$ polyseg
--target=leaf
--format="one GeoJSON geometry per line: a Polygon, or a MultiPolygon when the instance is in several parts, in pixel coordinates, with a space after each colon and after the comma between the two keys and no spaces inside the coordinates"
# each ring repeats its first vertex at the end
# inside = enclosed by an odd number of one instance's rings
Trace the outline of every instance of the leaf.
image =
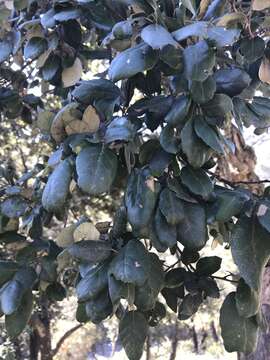
{"type": "Polygon", "coordinates": [[[266,204],[262,203],[259,206],[257,213],[257,218],[261,226],[269,232],[270,232],[270,211],[268,207],[269,204],[267,202],[266,204]]]}
{"type": "Polygon", "coordinates": [[[10,31],[1,39],[0,44],[0,63],[1,63],[9,58],[9,57],[12,53],[15,54],[16,50],[14,51],[14,47],[16,47],[17,37],[18,39],[18,34],[21,34],[14,31],[10,31]]]}
{"type": "Polygon", "coordinates": [[[244,57],[246,62],[252,63],[263,56],[264,53],[265,43],[263,39],[257,36],[251,39],[242,39],[240,43],[240,49],[241,53],[244,57]]]}
{"type": "Polygon", "coordinates": [[[189,25],[187,25],[173,32],[172,35],[177,41],[181,41],[186,39],[186,38],[195,36],[206,37],[207,35],[208,22],[202,21],[197,21],[189,25]]]}
{"type": "Polygon", "coordinates": [[[129,121],[127,117],[117,117],[109,124],[106,130],[105,137],[105,143],[111,143],[117,141],[122,141],[127,142],[133,140],[136,132],[136,130],[133,124],[129,121]]]}
{"type": "Polygon", "coordinates": [[[167,188],[166,188],[160,193],[159,204],[159,208],[169,224],[174,225],[178,224],[180,221],[184,219],[184,210],[182,201],[181,201],[173,191],[171,191],[167,188]]]}
{"type": "Polygon", "coordinates": [[[240,316],[242,317],[249,318],[257,314],[259,310],[259,296],[258,292],[252,289],[247,285],[243,279],[240,279],[240,280],[238,284],[236,293],[235,298],[237,310],[240,316]]]}
{"type": "Polygon", "coordinates": [[[147,167],[142,169],[134,169],[129,177],[125,195],[125,202],[127,210],[127,214],[128,220],[133,227],[139,229],[144,227],[148,225],[151,219],[155,206],[157,199],[160,186],[155,180],[147,167]]]}
{"type": "Polygon", "coordinates": [[[181,70],[183,66],[182,55],[182,49],[178,47],[176,48],[175,46],[171,45],[167,45],[163,47],[160,52],[160,60],[161,60],[166,64],[172,68],[177,70],[181,70]]]}
{"type": "Polygon", "coordinates": [[[184,66],[185,70],[184,71],[185,75],[188,80],[202,81],[206,80],[209,75],[211,74],[213,66],[215,65],[215,54],[213,50],[208,45],[206,41],[202,40],[194,45],[189,46],[183,50],[184,66]]]}
{"type": "Polygon", "coordinates": [[[47,40],[45,38],[37,37],[33,37],[29,39],[24,48],[24,56],[26,60],[30,59],[28,58],[35,59],[47,50],[48,46],[47,40]]]}
{"type": "Polygon", "coordinates": [[[202,142],[200,138],[196,134],[193,128],[193,119],[189,119],[181,132],[181,144],[183,151],[187,157],[189,163],[195,168],[199,168],[203,166],[210,158],[212,154],[212,150],[202,142]]]}
{"type": "Polygon", "coordinates": [[[58,213],[62,211],[66,204],[67,196],[68,196],[72,173],[72,168],[69,159],[65,159],[58,165],[50,176],[44,189],[42,196],[42,205],[47,211],[54,212],[58,213]]]}
{"type": "Polygon", "coordinates": [[[50,134],[50,131],[54,116],[54,113],[50,111],[46,110],[44,111],[40,111],[38,114],[37,121],[37,125],[41,132],[45,134],[50,134]]]}
{"type": "Polygon", "coordinates": [[[65,138],[67,135],[65,131],[65,125],[67,125],[74,120],[77,120],[77,111],[78,103],[74,102],[72,102],[63,107],[56,115],[53,120],[50,131],[53,138],[57,143],[61,143],[65,138]]]}
{"type": "MultiPolygon", "coordinates": [[[[49,81],[53,81],[55,77],[56,78],[57,78],[60,71],[61,71],[61,57],[57,55],[53,54],[46,59],[46,60],[43,66],[42,67],[42,76],[44,80],[49,81]]],[[[39,57],[38,61],[39,61],[41,56],[42,56],[47,53],[45,52],[39,57]]]]}
{"type": "Polygon", "coordinates": [[[200,205],[186,202],[184,202],[184,209],[185,217],[183,221],[177,225],[178,237],[178,241],[188,249],[188,250],[197,251],[201,250],[204,246],[207,240],[206,216],[204,208],[200,205]]]}
{"type": "Polygon", "coordinates": [[[270,62],[265,56],[262,61],[259,69],[259,73],[258,75],[260,80],[265,83],[270,84],[270,62]]]}
{"type": "Polygon", "coordinates": [[[65,9],[56,13],[54,16],[54,20],[61,22],[67,21],[72,19],[76,19],[76,18],[80,17],[81,13],[80,9],[78,8],[69,8],[65,9]]]}
{"type": "Polygon", "coordinates": [[[101,263],[94,267],[89,270],[84,277],[80,280],[76,286],[76,290],[78,301],[82,302],[87,301],[94,298],[103,290],[107,287],[108,283],[108,276],[107,274],[109,266],[109,262],[104,262],[106,263],[101,263]]]}
{"type": "Polygon", "coordinates": [[[216,91],[216,83],[213,77],[209,76],[206,80],[201,82],[199,81],[192,81],[190,89],[191,94],[192,98],[196,103],[201,104],[205,103],[211,100],[213,97],[216,91]]]}
{"type": "Polygon", "coordinates": [[[145,283],[149,275],[148,273],[149,269],[149,259],[148,254],[145,248],[141,242],[137,240],[130,240],[119,252],[113,259],[110,266],[109,273],[113,275],[116,279],[121,281],[125,283],[129,283],[141,286],[145,283]]]}
{"type": "Polygon", "coordinates": [[[92,299],[87,302],[86,303],[85,308],[86,314],[88,319],[95,324],[97,324],[104,320],[109,316],[112,314],[113,307],[109,297],[108,290],[109,289],[104,289],[97,297],[92,299]]]}
{"type": "Polygon", "coordinates": [[[113,305],[114,311],[116,310],[122,298],[128,298],[129,284],[123,283],[122,281],[116,280],[114,276],[112,274],[108,274],[108,286],[110,298],[113,305]]]}
{"type": "Polygon", "coordinates": [[[221,69],[216,71],[213,76],[216,82],[217,93],[220,93],[228,95],[232,97],[240,94],[244,89],[248,87],[251,81],[251,79],[247,72],[241,69],[237,68],[232,68],[234,69],[221,69]]]}
{"type": "Polygon", "coordinates": [[[75,228],[76,230],[77,224],[73,224],[71,225],[66,227],[61,230],[56,239],[56,242],[59,247],[63,247],[64,248],[68,246],[73,244],[74,240],[73,235],[75,228]]]}
{"type": "Polygon", "coordinates": [[[212,182],[204,170],[200,169],[194,169],[190,166],[186,166],[181,169],[180,177],[183,184],[193,193],[200,196],[204,199],[208,199],[210,195],[213,191],[213,184],[212,182]]]}
{"type": "Polygon", "coordinates": [[[88,240],[84,240],[84,241],[77,242],[73,244],[69,247],[67,249],[70,254],[74,257],[86,262],[97,263],[107,259],[111,254],[111,252],[112,248],[110,243],[105,241],[88,240]]]}
{"type": "Polygon", "coordinates": [[[227,46],[232,45],[237,41],[240,35],[241,31],[240,29],[225,29],[224,27],[210,26],[207,33],[209,39],[213,41],[217,47],[223,47],[227,46]]]}
{"type": "Polygon", "coordinates": [[[88,222],[83,222],[77,226],[73,233],[73,238],[75,242],[81,241],[84,240],[96,240],[96,241],[100,239],[100,233],[97,229],[92,223],[88,222]]]}
{"type": "Polygon", "coordinates": [[[252,9],[255,11],[261,11],[270,7],[270,1],[268,0],[254,0],[252,3],[252,9]]]}
{"type": "Polygon", "coordinates": [[[230,220],[233,216],[237,216],[241,211],[242,210],[244,205],[249,199],[245,194],[238,193],[237,191],[226,191],[222,193],[217,195],[218,208],[217,209],[215,217],[217,221],[226,222],[230,220]]]}
{"type": "Polygon", "coordinates": [[[172,46],[177,47],[179,46],[177,42],[173,39],[172,35],[162,26],[157,24],[152,24],[143,28],[141,35],[142,40],[154,49],[156,50],[158,49],[160,50],[167,45],[174,45],[172,46]]]}
{"type": "Polygon", "coordinates": [[[162,251],[163,246],[165,249],[170,248],[176,245],[177,241],[177,233],[176,226],[169,224],[164,216],[160,210],[161,209],[157,209],[156,212],[154,219],[153,229],[155,233],[155,238],[153,238],[153,233],[151,237],[150,235],[151,240],[153,243],[154,247],[156,247],[158,251],[162,251]],[[161,244],[161,248],[157,247],[157,242],[156,244],[155,239],[156,237],[161,244]]]}
{"type": "Polygon", "coordinates": [[[241,317],[238,313],[236,305],[235,296],[235,292],[231,292],[226,298],[221,308],[220,313],[220,319],[221,333],[226,351],[231,352],[238,351],[236,352],[250,353],[254,351],[256,347],[257,339],[258,328],[253,318],[247,318],[241,317]]]}
{"type": "Polygon", "coordinates": [[[116,56],[111,63],[109,70],[109,75],[110,79],[115,82],[124,79],[129,78],[137,74],[146,70],[153,68],[157,61],[157,55],[155,51],[145,43],[142,43],[126,50],[116,56]]]}
{"type": "Polygon", "coordinates": [[[33,306],[33,296],[31,290],[28,290],[24,295],[22,298],[21,303],[19,307],[15,312],[10,315],[6,315],[5,318],[5,325],[7,332],[8,336],[12,338],[15,338],[20,335],[20,334],[24,329],[28,323],[29,320],[32,312],[33,306]]]}
{"type": "Polygon", "coordinates": [[[100,118],[96,111],[96,109],[91,105],[89,105],[85,110],[83,114],[82,120],[77,119],[73,119],[69,122],[65,122],[65,130],[68,136],[69,135],[80,133],[91,133],[96,132],[99,128],[100,122],[100,118]]]}
{"type": "Polygon", "coordinates": [[[13,196],[9,198],[8,198],[2,202],[0,207],[1,211],[2,214],[9,218],[17,218],[23,216],[26,212],[29,207],[29,203],[24,199],[21,197],[17,196],[13,196]]]}
{"type": "Polygon", "coordinates": [[[224,150],[220,140],[216,131],[209,125],[207,123],[204,118],[200,116],[196,116],[194,119],[194,129],[197,136],[207,145],[215,151],[220,154],[224,154],[224,150]]]}
{"type": "Polygon", "coordinates": [[[180,137],[178,134],[177,130],[173,127],[169,125],[166,125],[162,130],[160,136],[160,144],[165,151],[171,154],[175,154],[179,152],[180,150],[180,137]]]}
{"type": "Polygon", "coordinates": [[[186,295],[183,300],[179,307],[178,314],[178,319],[181,320],[187,320],[197,312],[199,308],[202,303],[202,296],[199,292],[199,294],[193,294],[195,295],[190,294],[186,295]]]}
{"type": "Polygon", "coordinates": [[[234,27],[236,25],[240,23],[240,24],[244,25],[245,20],[245,16],[242,12],[238,11],[240,12],[234,12],[225,14],[220,18],[216,24],[218,26],[228,28],[234,27]]]}
{"type": "Polygon", "coordinates": [[[188,114],[190,108],[191,102],[190,98],[186,96],[182,95],[174,101],[173,105],[171,109],[167,114],[165,118],[165,122],[166,122],[171,126],[179,126],[184,123],[183,122],[188,114]]]}
{"type": "Polygon", "coordinates": [[[128,311],[121,320],[119,324],[119,337],[122,344],[129,360],[139,360],[143,353],[143,349],[145,341],[147,336],[148,330],[148,324],[146,319],[142,313],[138,311],[128,311]]]}
{"type": "Polygon", "coordinates": [[[208,102],[202,106],[204,115],[211,117],[217,117],[224,116],[233,110],[233,105],[232,101],[230,97],[224,94],[215,94],[213,98],[208,102]]]}
{"type": "Polygon", "coordinates": [[[242,216],[238,221],[233,229],[231,247],[233,259],[239,270],[241,276],[250,287],[255,291],[259,291],[261,283],[261,278],[263,270],[270,256],[270,246],[268,233],[259,225],[257,220],[242,216]]]}
{"type": "Polygon", "coordinates": [[[148,278],[146,282],[143,286],[137,286],[135,289],[135,299],[134,303],[139,310],[144,311],[150,310],[154,308],[157,300],[158,295],[163,287],[164,285],[164,273],[161,260],[159,258],[156,254],[150,253],[149,256],[149,273],[148,278]]]}
{"type": "Polygon", "coordinates": [[[64,69],[62,73],[62,78],[63,86],[64,88],[73,86],[74,85],[79,81],[82,75],[83,71],[82,64],[79,58],[76,58],[72,66],[64,69]]]}
{"type": "Polygon", "coordinates": [[[10,261],[0,260],[0,286],[1,286],[12,278],[16,272],[19,268],[19,264],[15,263],[17,262],[10,261]]]}
{"type": "Polygon", "coordinates": [[[166,288],[175,288],[180,286],[183,285],[186,277],[186,270],[183,268],[176,268],[167,272],[165,278],[165,282],[166,288]]]}
{"type": "Polygon", "coordinates": [[[200,258],[196,265],[196,273],[197,273],[201,276],[208,276],[213,274],[219,270],[221,266],[222,259],[220,257],[216,256],[209,256],[211,257],[206,257],[200,258]]]}
{"type": "Polygon", "coordinates": [[[0,296],[1,310],[5,315],[9,315],[15,312],[18,308],[21,302],[24,290],[22,285],[19,281],[15,280],[9,280],[0,290],[0,296]]]}
{"type": "Polygon", "coordinates": [[[183,0],[182,2],[183,6],[187,8],[192,14],[194,17],[196,14],[196,4],[195,0],[183,0]]]}
{"type": "Polygon", "coordinates": [[[76,159],[76,169],[78,176],[78,186],[85,192],[91,195],[97,195],[109,191],[110,188],[115,178],[117,169],[117,158],[115,154],[109,149],[104,146],[98,144],[86,147],[81,150],[76,159]]]}

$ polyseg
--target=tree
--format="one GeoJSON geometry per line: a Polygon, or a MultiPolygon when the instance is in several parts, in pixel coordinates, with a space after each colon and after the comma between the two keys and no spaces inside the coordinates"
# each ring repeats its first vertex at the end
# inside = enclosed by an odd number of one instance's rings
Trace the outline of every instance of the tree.
{"type": "MultiPolygon", "coordinates": [[[[177,313],[179,321],[184,321],[196,313],[206,298],[218,298],[220,293],[217,281],[230,281],[236,285],[236,290],[228,294],[220,309],[220,325],[225,348],[228,352],[252,353],[256,346],[259,328],[265,324],[259,303],[262,274],[270,256],[270,201],[268,187],[261,195],[240,185],[265,183],[255,179],[234,181],[216,171],[216,164],[226,161],[225,155],[234,151],[233,144],[225,137],[236,125],[240,131],[245,127],[253,126],[257,135],[267,131],[270,124],[270,105],[268,85],[270,81],[269,45],[267,41],[270,2],[266,1],[199,1],[127,0],[35,1],[17,0],[1,2],[1,38],[0,47],[1,79],[0,98],[1,124],[9,124],[2,141],[22,123],[27,131],[38,127],[50,157],[44,157],[29,169],[23,157],[24,173],[17,174],[9,158],[1,167],[1,188],[0,239],[4,247],[5,258],[0,263],[0,304],[8,335],[14,339],[29,323],[34,301],[42,305],[47,299],[62,300],[66,295],[65,286],[74,286],[78,297],[77,320],[82,323],[90,321],[96,324],[111,316],[119,318],[119,337],[128,357],[135,360],[141,358],[149,327],[155,327],[166,315],[167,307],[177,313]],[[93,223],[73,206],[74,198],[95,203],[94,199],[103,199],[109,193],[119,204],[111,223],[93,223]],[[223,264],[220,257],[199,255],[210,236],[231,249],[233,259],[239,270],[239,279],[232,274],[222,277],[216,274],[223,264]],[[84,80],[92,59],[100,60],[102,71],[89,80],[84,80]],[[57,239],[50,239],[47,230],[55,219],[64,223],[57,239]],[[167,254],[174,254],[176,262],[172,264],[166,261],[167,254]],[[65,284],[60,282],[60,273],[67,277],[65,284]],[[72,217],[73,223],[65,226],[72,217]],[[72,274],[65,271],[72,268],[72,274]]],[[[47,360],[53,357],[50,351],[43,352],[47,360]]]]}

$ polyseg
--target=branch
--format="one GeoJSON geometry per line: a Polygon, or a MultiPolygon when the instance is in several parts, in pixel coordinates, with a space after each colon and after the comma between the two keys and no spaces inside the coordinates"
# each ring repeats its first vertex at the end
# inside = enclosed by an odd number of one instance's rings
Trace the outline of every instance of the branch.
{"type": "Polygon", "coordinates": [[[222,182],[229,185],[233,187],[240,184],[257,184],[270,183],[270,179],[258,180],[239,181],[232,181],[225,179],[214,173],[210,171],[207,171],[207,172],[221,182],[222,182]]]}
{"type": "Polygon", "coordinates": [[[84,325],[85,324],[78,324],[66,332],[60,339],[57,343],[55,348],[52,351],[52,356],[54,357],[60,349],[65,340],[70,336],[76,331],[84,325]]]}

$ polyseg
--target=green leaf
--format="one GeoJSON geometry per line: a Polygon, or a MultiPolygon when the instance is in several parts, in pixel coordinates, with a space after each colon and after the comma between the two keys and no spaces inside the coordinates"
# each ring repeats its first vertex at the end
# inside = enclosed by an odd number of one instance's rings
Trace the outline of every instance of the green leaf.
{"type": "Polygon", "coordinates": [[[178,224],[180,221],[184,219],[184,213],[183,204],[182,202],[173,191],[171,191],[167,188],[166,188],[160,193],[159,204],[159,208],[169,224],[174,225],[178,224]]]}
{"type": "Polygon", "coordinates": [[[85,240],[74,243],[68,249],[68,251],[72,256],[81,260],[96,263],[100,262],[106,259],[110,256],[112,247],[110,243],[105,241],[93,240],[85,240]]]}
{"type": "Polygon", "coordinates": [[[207,145],[212,149],[218,153],[220,154],[224,154],[224,150],[221,142],[217,133],[214,128],[207,124],[207,123],[203,117],[198,115],[194,119],[194,129],[197,136],[207,145]]]}
{"type": "Polygon", "coordinates": [[[186,96],[182,95],[174,101],[173,105],[171,109],[167,114],[165,118],[165,122],[166,122],[171,126],[179,126],[183,123],[185,119],[188,114],[190,108],[191,102],[190,98],[186,96]]]}
{"type": "Polygon", "coordinates": [[[219,270],[221,266],[222,259],[220,257],[216,256],[209,256],[211,257],[206,257],[200,258],[196,265],[196,273],[200,275],[201,276],[208,276],[213,274],[219,270]]]}
{"type": "Polygon", "coordinates": [[[238,312],[241,317],[249,318],[257,314],[259,310],[259,296],[258,292],[252,289],[245,283],[244,279],[240,279],[240,280],[238,284],[236,293],[235,297],[236,305],[238,312]]]}
{"type": "Polygon", "coordinates": [[[249,218],[243,215],[238,221],[233,230],[232,237],[231,247],[233,259],[238,267],[241,276],[250,287],[255,291],[259,291],[261,283],[262,272],[270,256],[270,245],[268,232],[259,225],[256,218],[249,218]]]}
{"type": "Polygon", "coordinates": [[[76,287],[76,291],[77,295],[79,301],[83,302],[95,297],[103,290],[105,289],[108,283],[108,278],[107,274],[109,266],[109,263],[101,263],[96,266],[90,269],[87,273],[79,282],[76,287]]]}
{"type": "Polygon", "coordinates": [[[177,41],[181,41],[186,39],[186,38],[195,36],[206,37],[207,35],[208,22],[202,21],[197,21],[189,25],[187,25],[173,32],[172,35],[177,41]]]}
{"type": "Polygon", "coordinates": [[[54,16],[54,20],[61,22],[67,21],[72,19],[76,19],[76,18],[80,17],[81,13],[80,9],[76,8],[70,8],[66,9],[56,13],[54,16]]]}
{"type": "Polygon", "coordinates": [[[29,207],[29,203],[26,200],[19,196],[15,196],[8,198],[2,202],[0,207],[1,211],[2,214],[9,218],[17,218],[23,216],[26,212],[29,207]]]}
{"type": "Polygon", "coordinates": [[[147,279],[149,275],[149,259],[148,254],[144,246],[140,241],[136,240],[130,240],[119,252],[113,259],[110,266],[109,273],[113,275],[116,279],[121,281],[125,283],[131,283],[139,286],[144,284],[147,279]]]}
{"type": "Polygon", "coordinates": [[[213,66],[215,65],[215,55],[214,50],[209,47],[206,41],[203,40],[193,45],[186,47],[183,52],[185,71],[185,75],[188,80],[202,81],[206,80],[209,75],[211,74],[213,66]]]}
{"type": "Polygon", "coordinates": [[[203,166],[210,158],[212,154],[212,150],[207,146],[205,144],[196,134],[193,128],[193,119],[190,120],[189,119],[181,132],[181,144],[183,151],[187,157],[189,163],[195,168],[199,168],[203,166]]]}
{"type": "Polygon", "coordinates": [[[60,57],[57,55],[51,54],[45,62],[43,67],[42,68],[42,76],[44,80],[49,81],[53,80],[54,78],[57,74],[57,72],[61,71],[61,57],[60,57]]]}
{"type": "Polygon", "coordinates": [[[249,75],[243,70],[238,68],[235,68],[231,69],[223,69],[217,70],[214,74],[214,78],[216,82],[217,92],[220,93],[226,94],[232,97],[240,94],[244,89],[248,87],[251,81],[251,79],[249,75]]]}
{"type": "Polygon", "coordinates": [[[127,299],[128,298],[129,284],[123,282],[115,279],[115,278],[112,274],[108,274],[108,286],[110,298],[113,305],[114,311],[116,310],[119,304],[121,299],[123,298],[127,299]]]}
{"type": "Polygon", "coordinates": [[[108,290],[109,289],[105,289],[96,297],[86,302],[85,307],[85,311],[88,319],[95,324],[97,324],[106,319],[106,318],[112,314],[113,309],[112,304],[109,297],[108,290]]]}
{"type": "Polygon", "coordinates": [[[204,199],[208,199],[213,190],[214,189],[213,184],[209,177],[205,171],[201,169],[195,169],[189,166],[186,166],[181,169],[180,177],[183,184],[193,193],[200,196],[204,199]]]}
{"type": "Polygon", "coordinates": [[[117,117],[109,124],[106,130],[105,137],[105,143],[111,143],[117,141],[121,141],[126,142],[130,141],[134,139],[136,133],[134,125],[125,117],[117,117]]]}
{"type": "Polygon", "coordinates": [[[126,190],[125,198],[125,202],[127,209],[127,213],[128,219],[131,224],[135,229],[139,229],[147,226],[151,219],[155,206],[157,199],[160,186],[153,177],[150,172],[146,167],[142,169],[134,169],[129,178],[126,190]]]}
{"type": "Polygon", "coordinates": [[[192,81],[190,89],[191,94],[192,98],[196,103],[201,104],[205,103],[211,100],[213,97],[216,91],[216,83],[213,77],[214,76],[209,76],[206,80],[202,81],[192,81]]]}
{"type": "Polygon", "coordinates": [[[124,51],[116,56],[112,62],[109,69],[109,75],[110,79],[115,82],[122,79],[126,79],[146,70],[153,68],[157,61],[157,54],[151,47],[144,43],[142,43],[124,51]]]}
{"type": "Polygon", "coordinates": [[[174,45],[172,46],[177,47],[179,46],[177,42],[173,39],[172,35],[163,26],[156,24],[152,24],[143,28],[141,35],[142,40],[154,49],[156,50],[160,50],[167,45],[174,45]]]}
{"type": "Polygon", "coordinates": [[[190,294],[186,295],[183,300],[179,307],[178,314],[178,319],[181,320],[187,320],[197,312],[199,308],[202,303],[202,296],[199,292],[199,294],[193,294],[195,295],[190,294]]]}
{"type": "Polygon", "coordinates": [[[183,50],[172,45],[167,45],[163,47],[160,52],[160,59],[166,64],[172,68],[177,70],[181,70],[183,66],[182,51],[183,50]]]}
{"type": "Polygon", "coordinates": [[[0,290],[0,296],[1,310],[5,315],[9,315],[15,312],[19,306],[20,305],[24,290],[22,285],[19,281],[15,280],[11,280],[5,284],[0,290]]]}
{"type": "MultiPolygon", "coordinates": [[[[158,210],[157,208],[156,213],[154,219],[153,229],[155,233],[155,236],[162,245],[161,247],[166,246],[166,249],[175,246],[177,242],[177,231],[176,226],[169,224],[166,219],[159,208],[158,210]]],[[[152,238],[151,236],[151,240],[153,240],[152,238]]]]}
{"type": "Polygon", "coordinates": [[[146,311],[154,308],[156,303],[157,299],[159,293],[163,287],[164,283],[164,274],[163,270],[162,263],[156,254],[150,253],[149,256],[149,269],[148,278],[145,284],[141,286],[137,286],[135,290],[135,300],[134,302],[137,308],[142,311],[146,311]]]}
{"type": "Polygon", "coordinates": [[[233,110],[233,106],[232,101],[230,97],[224,94],[215,94],[215,96],[207,103],[202,105],[203,112],[206,116],[213,117],[218,117],[225,116],[225,115],[233,110]]]}
{"type": "Polygon", "coordinates": [[[86,312],[85,305],[85,303],[79,303],[77,307],[76,314],[76,320],[81,323],[85,323],[89,321],[90,320],[86,312]]]}
{"type": "Polygon", "coordinates": [[[32,312],[33,306],[33,297],[32,293],[29,289],[24,295],[22,298],[21,303],[17,310],[10,315],[6,315],[5,318],[5,325],[7,332],[8,336],[12,338],[16,338],[23,331],[27,324],[30,318],[32,312]]]}
{"type": "Polygon", "coordinates": [[[179,152],[180,150],[180,137],[177,131],[174,127],[167,125],[162,130],[160,136],[160,144],[165,151],[171,154],[175,154],[179,152]]]}
{"type": "Polygon", "coordinates": [[[19,264],[15,263],[16,262],[10,261],[0,260],[0,286],[1,286],[8,281],[14,276],[16,272],[19,268],[19,264]]]}
{"type": "Polygon", "coordinates": [[[70,163],[69,159],[66,159],[58,165],[50,176],[44,189],[42,196],[42,204],[44,208],[48,211],[59,213],[59,212],[63,211],[64,207],[65,207],[72,175],[72,167],[70,163]]]}
{"type": "Polygon", "coordinates": [[[220,193],[217,194],[217,201],[218,207],[216,212],[215,217],[217,221],[226,222],[230,220],[233,216],[237,216],[241,211],[243,208],[245,203],[249,200],[248,196],[242,193],[238,192],[234,190],[234,191],[225,190],[220,193]]]}
{"type": "Polygon", "coordinates": [[[48,46],[47,40],[45,38],[37,37],[33,37],[29,39],[24,48],[24,56],[26,60],[30,59],[35,59],[47,50],[48,46]]]}
{"type": "Polygon", "coordinates": [[[237,310],[235,296],[235,292],[231,292],[226,298],[221,308],[220,313],[220,319],[221,333],[226,351],[231,352],[238,351],[236,352],[250,353],[254,351],[256,347],[257,340],[258,330],[257,324],[253,318],[245,318],[240,316],[237,310]]]}
{"type": "Polygon", "coordinates": [[[201,205],[185,202],[184,205],[184,209],[185,217],[183,221],[177,225],[178,235],[178,241],[188,249],[197,251],[202,249],[207,241],[207,237],[206,218],[205,209],[201,205]]]}
{"type": "Polygon", "coordinates": [[[119,337],[122,344],[129,360],[139,360],[143,353],[143,349],[145,341],[147,336],[148,330],[148,324],[146,319],[142,313],[138,311],[128,311],[121,320],[119,324],[119,337]]]}
{"type": "Polygon", "coordinates": [[[109,149],[101,145],[92,145],[82,149],[76,159],[76,168],[78,176],[78,186],[85,192],[91,195],[97,195],[109,191],[110,188],[115,178],[117,169],[117,156],[109,149]]]}
{"type": "Polygon", "coordinates": [[[252,63],[263,56],[264,52],[265,44],[264,40],[260,37],[256,36],[258,37],[250,38],[252,39],[248,38],[241,39],[240,46],[240,51],[243,56],[248,63],[252,63]]]}
{"type": "Polygon", "coordinates": [[[183,268],[175,268],[166,273],[165,280],[165,284],[167,288],[175,288],[180,286],[183,285],[186,277],[186,270],[183,268]]]}

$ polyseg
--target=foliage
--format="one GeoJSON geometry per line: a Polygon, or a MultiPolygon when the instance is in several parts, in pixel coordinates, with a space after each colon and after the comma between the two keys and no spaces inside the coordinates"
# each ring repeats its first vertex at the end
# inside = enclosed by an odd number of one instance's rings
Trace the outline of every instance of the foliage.
{"type": "Polygon", "coordinates": [[[234,121],[239,128],[253,126],[257,135],[266,132],[270,124],[270,101],[267,96],[267,86],[270,82],[270,55],[266,32],[269,26],[269,1],[206,1],[122,0],[34,1],[2,1],[0,11],[0,60],[1,66],[0,101],[1,121],[24,121],[26,127],[40,128],[41,140],[51,144],[53,151],[47,162],[40,163],[17,179],[1,164],[0,240],[5,246],[13,244],[11,255],[0,262],[0,305],[9,337],[15,337],[25,328],[31,315],[33,299],[31,291],[37,295],[45,292],[50,299],[63,300],[66,292],[59,280],[67,267],[73,266],[76,270],[75,286],[78,298],[77,321],[98,323],[113,315],[119,318],[119,336],[129,358],[135,360],[141,357],[149,326],[157,326],[165,315],[167,307],[177,313],[181,322],[195,314],[206,298],[218,298],[220,293],[215,274],[220,268],[222,259],[214,256],[201,257],[199,251],[203,249],[210,235],[230,247],[241,277],[237,289],[226,297],[221,309],[220,324],[226,351],[250,352],[254,349],[261,320],[259,302],[261,276],[269,257],[270,205],[269,190],[261,197],[232,184],[223,186],[212,170],[220,156],[233,150],[224,135],[224,128],[234,121]],[[69,214],[69,205],[75,189],[92,197],[101,197],[115,189],[124,192],[123,200],[111,224],[99,223],[95,226],[83,216],[68,227],[64,226],[69,214]],[[53,217],[63,222],[63,228],[56,241],[47,238],[43,230],[51,224],[53,217]],[[84,80],[89,61],[99,59],[105,70],[90,80],[84,80]],[[48,99],[49,93],[61,98],[62,108],[57,110],[48,99]],[[169,253],[178,257],[174,265],[165,263],[169,253]],[[31,88],[41,90],[41,97],[32,94],[31,88]]]}

